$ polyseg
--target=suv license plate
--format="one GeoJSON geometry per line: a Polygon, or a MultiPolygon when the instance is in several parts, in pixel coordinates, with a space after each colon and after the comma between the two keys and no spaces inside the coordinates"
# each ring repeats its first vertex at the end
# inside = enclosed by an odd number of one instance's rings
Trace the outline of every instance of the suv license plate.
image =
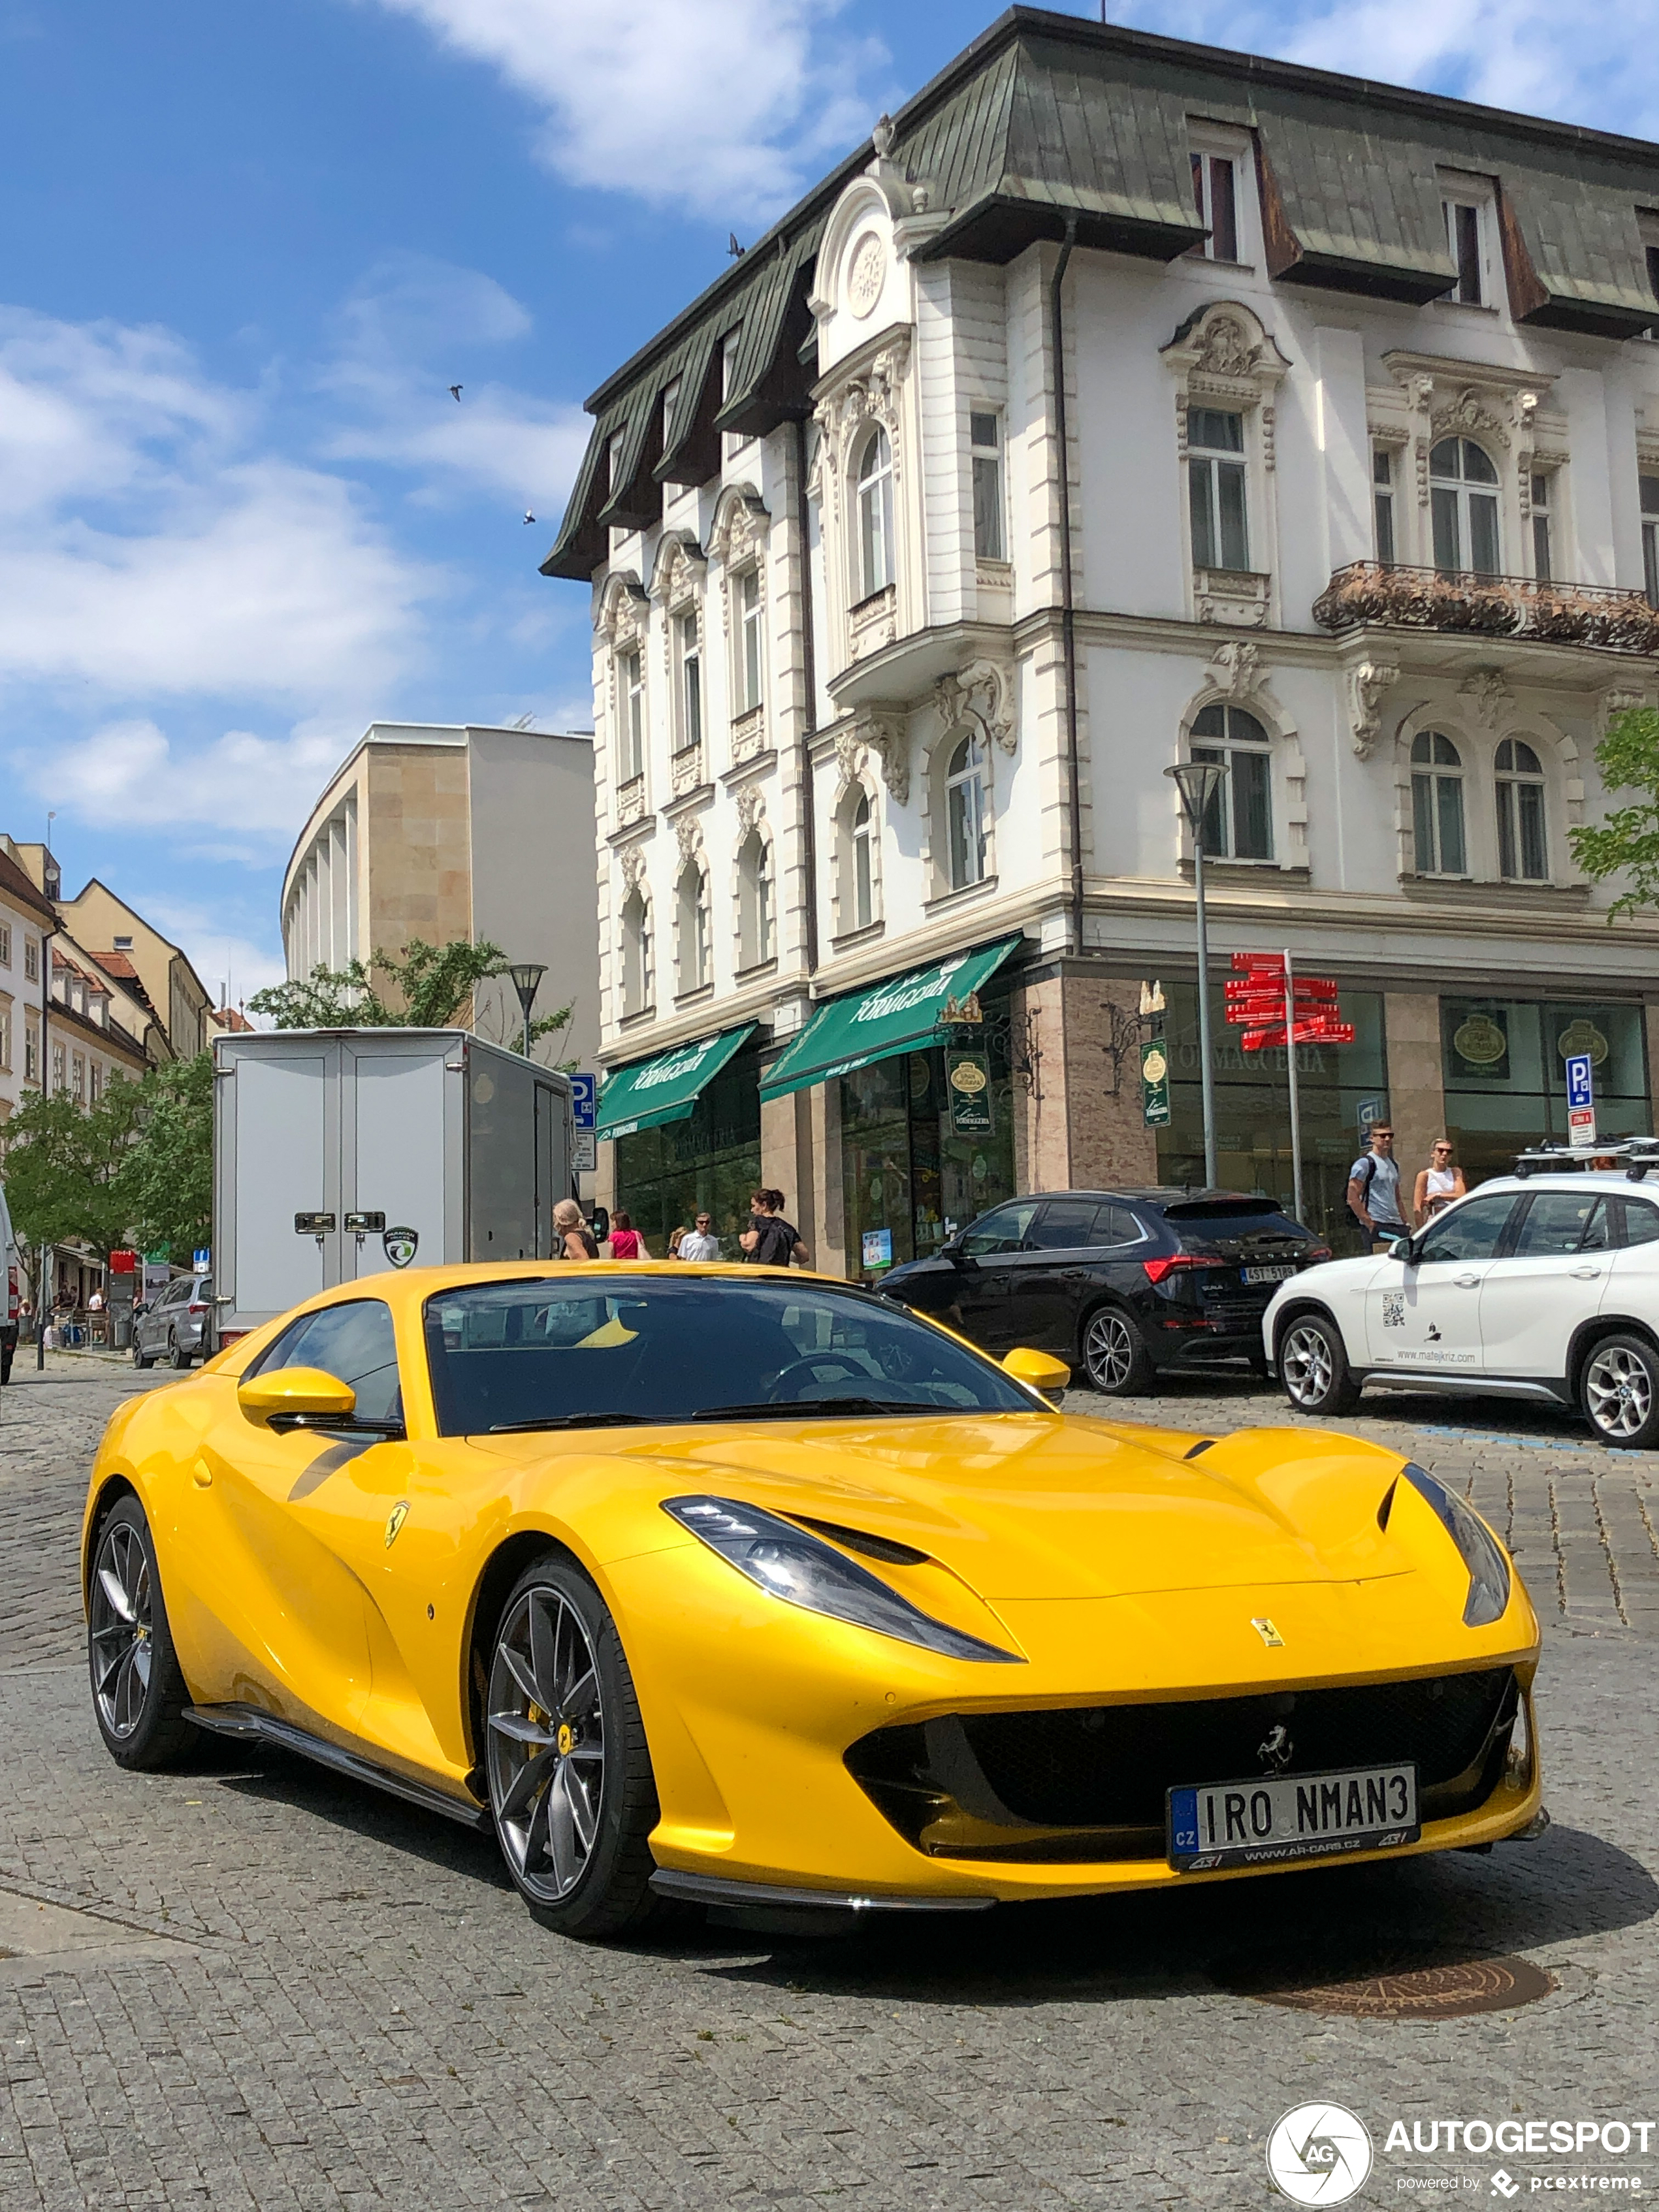
{"type": "Polygon", "coordinates": [[[1290,1279],[1297,1271],[1291,1262],[1245,1267],[1241,1271],[1243,1283],[1247,1285],[1280,1281],[1290,1279]]]}
{"type": "Polygon", "coordinates": [[[1416,1765],[1407,1763],[1296,1777],[1256,1778],[1229,1783],[1171,1789],[1167,1794],[1168,1861],[1176,1871],[1206,1871],[1229,1867],[1285,1863],[1349,1851],[1385,1849],[1416,1842],[1419,1835],[1416,1765]]]}

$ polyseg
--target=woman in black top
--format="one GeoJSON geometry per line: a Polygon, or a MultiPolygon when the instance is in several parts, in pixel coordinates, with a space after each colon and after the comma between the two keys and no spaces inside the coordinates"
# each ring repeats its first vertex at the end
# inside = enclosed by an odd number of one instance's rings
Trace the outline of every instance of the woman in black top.
{"type": "Polygon", "coordinates": [[[793,1259],[799,1259],[803,1267],[810,1264],[810,1253],[794,1226],[783,1218],[784,1194],[776,1188],[760,1188],[752,1194],[750,1226],[738,1237],[746,1264],[787,1267],[793,1259]]]}

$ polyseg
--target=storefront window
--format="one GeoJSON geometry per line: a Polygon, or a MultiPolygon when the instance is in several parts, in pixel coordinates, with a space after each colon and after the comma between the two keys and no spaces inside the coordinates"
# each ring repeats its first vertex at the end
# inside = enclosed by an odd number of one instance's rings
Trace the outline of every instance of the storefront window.
{"type": "Polygon", "coordinates": [[[968,1221],[1015,1194],[1012,1096],[1007,1000],[988,1002],[982,1030],[959,1031],[961,1048],[969,1055],[969,1080],[953,1088],[946,1079],[955,1055],[939,1047],[895,1056],[840,1078],[847,1255],[849,1275],[874,1281],[890,1266],[933,1253],[968,1221]],[[982,1055],[985,1082],[979,1086],[977,1057],[982,1055]]]}
{"type": "Polygon", "coordinates": [[[668,1236],[675,1226],[692,1227],[700,1211],[711,1212],[725,1259],[741,1260],[738,1235],[749,1224],[750,1196],[761,1180],[758,1053],[752,1044],[739,1050],[703,1090],[689,1119],[616,1140],[616,1204],[628,1212],[653,1257],[666,1256],[668,1236]]]}
{"type": "Polygon", "coordinates": [[[1598,1135],[1611,1139],[1650,1130],[1644,1031],[1641,1008],[1585,1001],[1535,1002],[1448,998],[1441,1000],[1447,1128],[1469,1184],[1512,1170],[1516,1152],[1545,1142],[1565,1143],[1568,1136],[1565,1063],[1567,1056],[1585,1052],[1591,1058],[1598,1135]]]}
{"type": "MultiPolygon", "coordinates": [[[[1343,988],[1341,1016],[1356,1028],[1356,1041],[1349,1046],[1304,1045],[1297,1048],[1301,1150],[1306,1224],[1342,1251],[1358,1247],[1346,1209],[1346,1176],[1370,1121],[1388,1111],[1382,994],[1343,988]]],[[[1284,1048],[1247,1054],[1226,1020],[1221,979],[1212,982],[1211,1022],[1220,1187],[1272,1197],[1289,1211],[1293,1205],[1294,1186],[1290,1132],[1287,1055],[1284,1048]]],[[[1201,1188],[1205,1179],[1200,1066],[1198,1044],[1196,985],[1166,985],[1165,1033],[1170,1048],[1171,1121],[1158,1132],[1158,1175],[1164,1183],[1201,1188]]]]}

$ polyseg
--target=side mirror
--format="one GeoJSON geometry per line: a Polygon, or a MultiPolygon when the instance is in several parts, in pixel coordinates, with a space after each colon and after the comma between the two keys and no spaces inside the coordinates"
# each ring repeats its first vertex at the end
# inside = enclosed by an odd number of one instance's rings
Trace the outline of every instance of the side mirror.
{"type": "Polygon", "coordinates": [[[265,1425],[313,1425],[349,1420],[355,1412],[356,1395],[352,1387],[316,1368],[297,1367],[276,1370],[244,1379],[238,1386],[238,1403],[246,1419],[265,1425]]]}
{"type": "Polygon", "coordinates": [[[1016,1380],[1055,1402],[1071,1382],[1071,1367],[1048,1354],[1032,1348],[1022,1347],[1012,1351],[1001,1363],[1005,1371],[1016,1380]]]}
{"type": "Polygon", "coordinates": [[[1413,1237],[1408,1236],[1394,1241],[1389,1248],[1389,1256],[1399,1260],[1407,1266],[1414,1266],[1420,1256],[1413,1237]]]}

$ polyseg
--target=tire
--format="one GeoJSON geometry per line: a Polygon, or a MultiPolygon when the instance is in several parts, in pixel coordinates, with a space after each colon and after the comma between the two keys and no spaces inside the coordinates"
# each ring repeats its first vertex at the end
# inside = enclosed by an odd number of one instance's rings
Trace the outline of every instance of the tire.
{"type": "Polygon", "coordinates": [[[1579,1376],[1580,1403],[1599,1441],[1617,1449],[1650,1449],[1659,1443],[1659,1352],[1645,1340],[1632,1334],[1618,1334],[1603,1338],[1592,1347],[1579,1376]]]}
{"type": "Polygon", "coordinates": [[[1279,1374],[1290,1402],[1300,1411],[1320,1415],[1347,1413],[1358,1404],[1361,1390],[1351,1374],[1340,1331],[1331,1318],[1319,1312],[1305,1312],[1294,1316],[1279,1331],[1277,1346],[1279,1374]]]}
{"type": "Polygon", "coordinates": [[[188,1370],[191,1364],[191,1356],[180,1346],[175,1334],[169,1334],[167,1357],[167,1365],[172,1370],[179,1371],[188,1370]]]}
{"type": "Polygon", "coordinates": [[[132,1361],[135,1368],[143,1370],[149,1370],[154,1364],[153,1356],[143,1352],[136,1335],[131,1348],[132,1361]]]}
{"type": "Polygon", "coordinates": [[[636,1934],[667,1914],[649,1883],[655,1865],[647,1840],[660,1816],[654,1778],[632,1680],[614,1621],[593,1583],[566,1558],[550,1552],[525,1571],[506,1601],[494,1641],[487,1692],[484,1762],[499,1842],[512,1879],[535,1920],[557,1933],[588,1941],[636,1934]]]}
{"type": "Polygon", "coordinates": [[[11,1342],[0,1344],[0,1388],[9,1382],[15,1358],[15,1344],[11,1342]]]}
{"type": "Polygon", "coordinates": [[[1103,1395],[1140,1395],[1150,1389],[1153,1367],[1140,1329],[1131,1316],[1121,1307],[1109,1304],[1097,1308],[1085,1321],[1080,1343],[1081,1362],[1093,1388],[1103,1395]]]}
{"type": "Polygon", "coordinates": [[[100,1524],[95,1539],[88,1594],[88,1662],[94,1714],[107,1751],[118,1765],[130,1770],[151,1771],[175,1764],[194,1750],[199,1732],[184,1716],[190,1697],[174,1653],[151,1533],[138,1498],[130,1494],[122,1497],[100,1524]]]}

